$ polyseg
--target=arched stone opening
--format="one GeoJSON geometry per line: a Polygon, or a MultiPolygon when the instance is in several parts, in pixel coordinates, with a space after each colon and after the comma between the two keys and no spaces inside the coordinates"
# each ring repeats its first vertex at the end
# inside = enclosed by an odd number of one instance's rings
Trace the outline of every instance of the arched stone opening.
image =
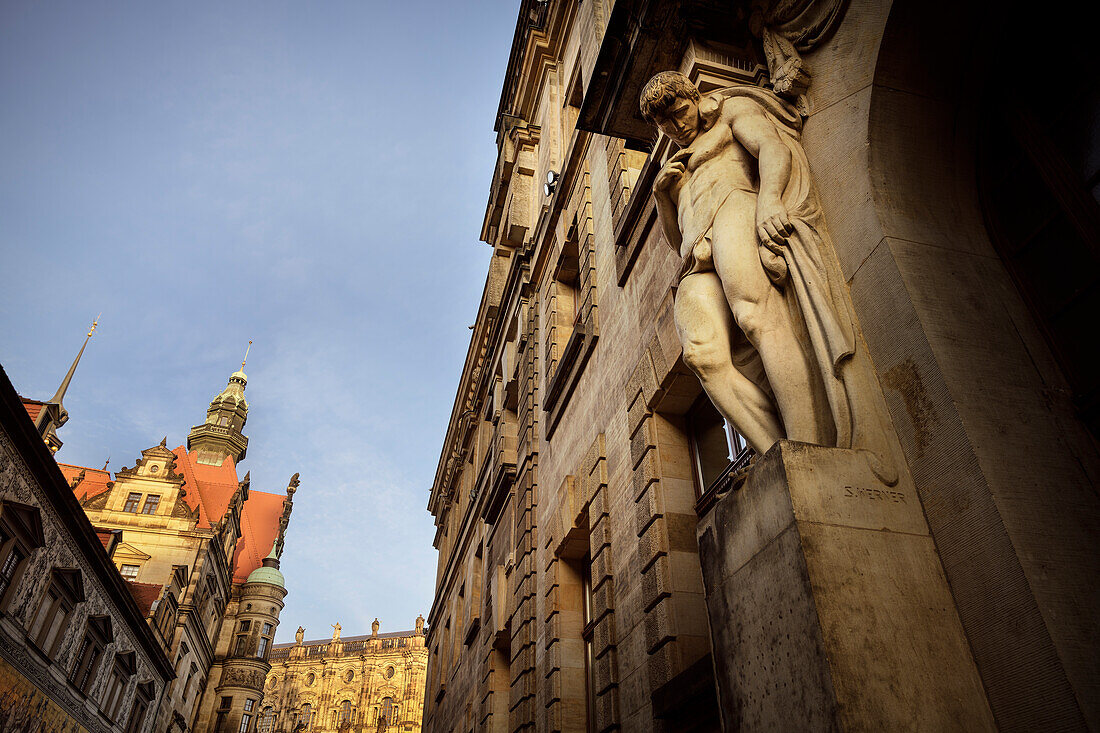
{"type": "Polygon", "coordinates": [[[867,166],[871,207],[881,240],[862,261],[850,264],[853,299],[931,529],[992,710],[1001,728],[1039,728],[1100,721],[1100,677],[1092,653],[1100,642],[1094,619],[1099,603],[1094,545],[1100,513],[1096,490],[1097,450],[1080,412],[1080,402],[1027,282],[1011,252],[997,241],[995,199],[1007,197],[989,171],[1009,153],[996,148],[1016,123],[1011,116],[1023,106],[1043,124],[1074,99],[1074,83],[1054,76],[1052,39],[1060,34],[1037,28],[1037,15],[1006,18],[1004,9],[903,0],[892,4],[878,50],[867,110],[867,166]]]}

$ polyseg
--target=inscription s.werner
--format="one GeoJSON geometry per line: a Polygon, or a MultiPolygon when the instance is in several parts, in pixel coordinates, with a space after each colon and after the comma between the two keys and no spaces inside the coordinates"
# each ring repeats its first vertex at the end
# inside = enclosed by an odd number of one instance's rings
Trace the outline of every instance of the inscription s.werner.
{"type": "Polygon", "coordinates": [[[844,486],[844,496],[850,498],[857,498],[875,501],[885,501],[893,503],[906,503],[905,495],[901,492],[883,489],[852,486],[844,486]]]}

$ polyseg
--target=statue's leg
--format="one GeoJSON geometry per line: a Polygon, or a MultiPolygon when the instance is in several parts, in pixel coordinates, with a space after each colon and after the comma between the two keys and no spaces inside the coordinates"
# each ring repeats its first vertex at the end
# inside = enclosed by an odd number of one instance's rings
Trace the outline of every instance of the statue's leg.
{"type": "Polygon", "coordinates": [[[735,322],[759,353],[769,382],[773,390],[786,435],[789,439],[816,444],[832,443],[825,429],[829,422],[823,419],[819,381],[815,377],[806,346],[800,339],[785,296],[768,278],[760,261],[755,224],[756,195],[735,192],[726,201],[716,216],[712,231],[713,261],[735,322]]]}
{"type": "Polygon", "coordinates": [[[773,402],[763,390],[734,367],[731,356],[731,347],[735,325],[723,294],[721,282],[713,271],[690,274],[683,279],[676,292],[674,312],[676,326],[684,352],[684,362],[695,372],[708,396],[719,411],[756,451],[763,452],[784,436],[773,402]]]}

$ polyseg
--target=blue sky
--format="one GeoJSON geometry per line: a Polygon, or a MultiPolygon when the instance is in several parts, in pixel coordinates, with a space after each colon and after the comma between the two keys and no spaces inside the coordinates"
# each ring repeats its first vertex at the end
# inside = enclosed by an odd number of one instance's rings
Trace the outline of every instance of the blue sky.
{"type": "Polygon", "coordinates": [[[5,2],[0,6],[0,362],[21,394],[45,400],[54,392],[96,314],[103,315],[64,403],[72,418],[60,432],[63,462],[120,469],[167,435],[170,447],[181,444],[254,340],[248,362],[249,452],[239,471],[251,471],[253,489],[281,491],[294,471],[302,474],[282,564],[289,591],[278,640],[289,641],[300,624],[311,638],[327,637],[338,620],[347,635],[366,633],[377,615],[385,632],[410,628],[417,613],[429,613],[436,568],[432,520],[425,507],[491,252],[478,238],[496,152],[492,127],[519,3],[493,2],[5,2]]]}

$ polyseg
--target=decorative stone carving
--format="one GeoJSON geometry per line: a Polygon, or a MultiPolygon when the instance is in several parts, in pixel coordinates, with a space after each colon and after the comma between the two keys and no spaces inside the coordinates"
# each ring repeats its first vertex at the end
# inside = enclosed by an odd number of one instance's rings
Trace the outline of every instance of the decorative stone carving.
{"type": "Polygon", "coordinates": [[[243,687],[257,690],[261,690],[266,676],[262,670],[231,668],[226,670],[221,680],[221,686],[243,687]]]}
{"type": "Polygon", "coordinates": [[[805,95],[810,83],[810,74],[800,54],[813,49],[829,36],[842,19],[848,0],[755,0],[750,18],[750,30],[761,39],[769,71],[770,81],[776,94],[794,102],[802,115],[806,116],[810,110],[805,95]]]}
{"type": "Polygon", "coordinates": [[[896,481],[896,473],[884,460],[887,455],[884,429],[870,389],[853,364],[857,346],[854,321],[839,270],[825,244],[824,220],[812,184],[808,162],[800,142],[801,118],[791,106],[769,90],[741,85],[704,98],[684,74],[663,71],[648,82],[641,95],[642,114],[683,149],[673,155],[654,180],[654,198],[665,237],[683,260],[673,313],[687,365],[695,372],[714,405],[760,454],[782,438],[831,447],[867,449],[873,468],[887,484],[896,481]]]}
{"type": "Polygon", "coordinates": [[[332,643],[336,643],[340,641],[341,627],[340,623],[338,622],[333,625],[334,631],[332,638],[332,643]]]}
{"type": "Polygon", "coordinates": [[[296,641],[296,645],[300,645],[303,643],[304,633],[304,627],[299,626],[296,632],[295,637],[296,641]]]}

